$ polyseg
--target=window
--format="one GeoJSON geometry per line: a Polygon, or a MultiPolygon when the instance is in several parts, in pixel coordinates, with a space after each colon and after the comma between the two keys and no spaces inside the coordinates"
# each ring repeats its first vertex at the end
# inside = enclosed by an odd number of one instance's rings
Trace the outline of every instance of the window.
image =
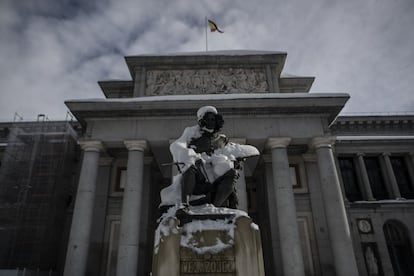
{"type": "Polygon", "coordinates": [[[409,199],[414,199],[414,190],[412,185],[410,179],[406,162],[405,161],[403,156],[391,156],[390,159],[393,169],[395,177],[397,181],[400,192],[402,197],[409,199]]]}
{"type": "Polygon", "coordinates": [[[375,199],[379,200],[383,199],[387,199],[389,198],[384,179],[382,174],[380,165],[379,161],[377,157],[364,157],[365,164],[370,184],[373,195],[375,199]]]}
{"type": "Polygon", "coordinates": [[[395,276],[409,276],[414,275],[414,266],[412,266],[412,261],[414,258],[411,247],[411,243],[409,239],[408,232],[405,226],[401,223],[395,220],[385,222],[383,229],[394,273],[395,276]]]}
{"type": "Polygon", "coordinates": [[[363,200],[362,195],[357,182],[356,172],[354,164],[353,159],[352,157],[339,157],[338,160],[342,178],[346,196],[348,200],[352,202],[354,201],[363,200]]]}

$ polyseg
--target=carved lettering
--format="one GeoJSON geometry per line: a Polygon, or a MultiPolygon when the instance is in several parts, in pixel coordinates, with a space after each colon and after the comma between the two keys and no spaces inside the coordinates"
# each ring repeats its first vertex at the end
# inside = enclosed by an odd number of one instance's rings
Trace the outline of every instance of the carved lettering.
{"type": "Polygon", "coordinates": [[[234,261],[230,260],[208,260],[210,261],[195,260],[193,261],[188,260],[184,261],[181,261],[181,273],[183,274],[196,273],[231,273],[235,272],[235,265],[234,261]]]}

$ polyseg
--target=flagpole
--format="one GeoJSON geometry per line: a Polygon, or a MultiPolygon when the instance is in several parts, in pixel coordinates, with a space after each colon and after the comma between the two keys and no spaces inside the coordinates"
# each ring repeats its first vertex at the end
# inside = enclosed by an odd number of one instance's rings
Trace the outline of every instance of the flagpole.
{"type": "Polygon", "coordinates": [[[208,50],[208,38],[207,34],[208,24],[207,17],[205,17],[205,22],[206,24],[205,29],[206,43],[206,53],[208,50]]]}

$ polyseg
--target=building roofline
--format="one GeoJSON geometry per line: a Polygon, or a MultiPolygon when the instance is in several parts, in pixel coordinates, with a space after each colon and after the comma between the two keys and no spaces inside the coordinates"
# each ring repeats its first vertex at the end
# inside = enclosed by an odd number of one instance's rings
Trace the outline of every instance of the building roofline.
{"type": "Polygon", "coordinates": [[[164,116],[193,116],[196,111],[200,106],[207,105],[214,105],[225,115],[237,115],[256,114],[260,115],[289,114],[318,114],[328,117],[330,123],[334,119],[341,110],[349,98],[349,94],[339,93],[325,93],[321,94],[311,93],[253,93],[251,94],[217,94],[195,95],[158,96],[152,97],[140,97],[128,99],[101,99],[79,100],[70,100],[65,102],[72,113],[83,126],[86,126],[86,119],[116,117],[141,117],[164,116]]]}

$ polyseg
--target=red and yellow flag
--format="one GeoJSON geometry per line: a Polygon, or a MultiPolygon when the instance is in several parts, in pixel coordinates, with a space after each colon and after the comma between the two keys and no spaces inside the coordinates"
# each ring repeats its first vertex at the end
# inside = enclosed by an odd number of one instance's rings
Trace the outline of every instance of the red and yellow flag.
{"type": "Polygon", "coordinates": [[[212,22],[214,21],[208,20],[208,22],[210,29],[211,32],[215,32],[216,31],[220,33],[223,33],[223,31],[222,31],[217,27],[216,23],[212,22]]]}

